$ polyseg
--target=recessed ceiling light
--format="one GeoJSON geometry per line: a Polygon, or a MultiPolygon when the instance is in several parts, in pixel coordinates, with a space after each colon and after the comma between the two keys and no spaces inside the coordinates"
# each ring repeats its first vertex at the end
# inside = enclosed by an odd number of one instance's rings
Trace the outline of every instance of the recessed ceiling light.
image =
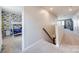
{"type": "Polygon", "coordinates": [[[72,8],[69,8],[69,11],[72,11],[72,8]]]}
{"type": "Polygon", "coordinates": [[[39,13],[43,14],[47,12],[47,11],[43,9],[39,11],[41,12],[39,13]]]}
{"type": "Polygon", "coordinates": [[[44,16],[48,16],[49,14],[47,10],[42,9],[41,11],[40,9],[40,14],[43,14],[44,16]]]}
{"type": "Polygon", "coordinates": [[[53,9],[54,8],[50,8],[51,12],[53,9]]]}

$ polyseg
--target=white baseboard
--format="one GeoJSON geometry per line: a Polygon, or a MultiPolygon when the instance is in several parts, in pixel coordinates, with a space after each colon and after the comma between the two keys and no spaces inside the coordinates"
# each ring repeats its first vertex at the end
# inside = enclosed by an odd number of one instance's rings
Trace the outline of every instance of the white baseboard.
{"type": "Polygon", "coordinates": [[[25,48],[24,49],[22,52],[25,52],[26,51],[38,43],[41,39],[32,44],[25,48]]]}
{"type": "MultiPolygon", "coordinates": [[[[24,49],[22,52],[24,53],[25,52],[29,49],[34,46],[41,40],[43,39],[41,39],[39,40],[25,48],[24,49]]],[[[57,43],[57,45],[52,45],[55,47],[59,48],[60,47],[57,43]]]]}

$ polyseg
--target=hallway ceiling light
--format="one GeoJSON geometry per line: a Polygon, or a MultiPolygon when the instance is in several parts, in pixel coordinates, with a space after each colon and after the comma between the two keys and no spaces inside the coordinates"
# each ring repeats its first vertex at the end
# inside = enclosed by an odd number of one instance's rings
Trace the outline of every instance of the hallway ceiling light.
{"type": "Polygon", "coordinates": [[[47,11],[43,9],[39,12],[42,14],[45,14],[47,11]]]}
{"type": "Polygon", "coordinates": [[[53,9],[54,8],[50,8],[51,12],[53,9]]]}
{"type": "Polygon", "coordinates": [[[72,8],[67,9],[70,11],[72,11],[72,8]]]}
{"type": "Polygon", "coordinates": [[[44,14],[43,15],[48,17],[49,15],[48,11],[43,9],[40,11],[40,14],[44,14]]]}

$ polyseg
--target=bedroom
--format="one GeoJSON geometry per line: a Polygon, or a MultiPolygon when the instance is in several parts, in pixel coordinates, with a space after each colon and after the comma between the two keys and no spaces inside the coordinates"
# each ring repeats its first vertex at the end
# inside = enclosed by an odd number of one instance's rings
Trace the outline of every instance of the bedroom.
{"type": "Polygon", "coordinates": [[[2,45],[1,52],[4,53],[18,52],[21,52],[22,48],[22,42],[21,44],[22,36],[22,7],[18,6],[1,6],[1,19],[2,25],[1,23],[2,27],[2,30],[1,28],[2,32],[2,45]]]}

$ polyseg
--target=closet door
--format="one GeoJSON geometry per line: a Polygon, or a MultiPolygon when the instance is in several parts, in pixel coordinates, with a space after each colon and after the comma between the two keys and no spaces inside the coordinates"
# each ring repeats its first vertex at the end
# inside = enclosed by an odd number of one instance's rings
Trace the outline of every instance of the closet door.
{"type": "Polygon", "coordinates": [[[1,7],[0,10],[0,52],[2,48],[2,22],[1,19],[2,21],[1,12],[1,7]]]}

